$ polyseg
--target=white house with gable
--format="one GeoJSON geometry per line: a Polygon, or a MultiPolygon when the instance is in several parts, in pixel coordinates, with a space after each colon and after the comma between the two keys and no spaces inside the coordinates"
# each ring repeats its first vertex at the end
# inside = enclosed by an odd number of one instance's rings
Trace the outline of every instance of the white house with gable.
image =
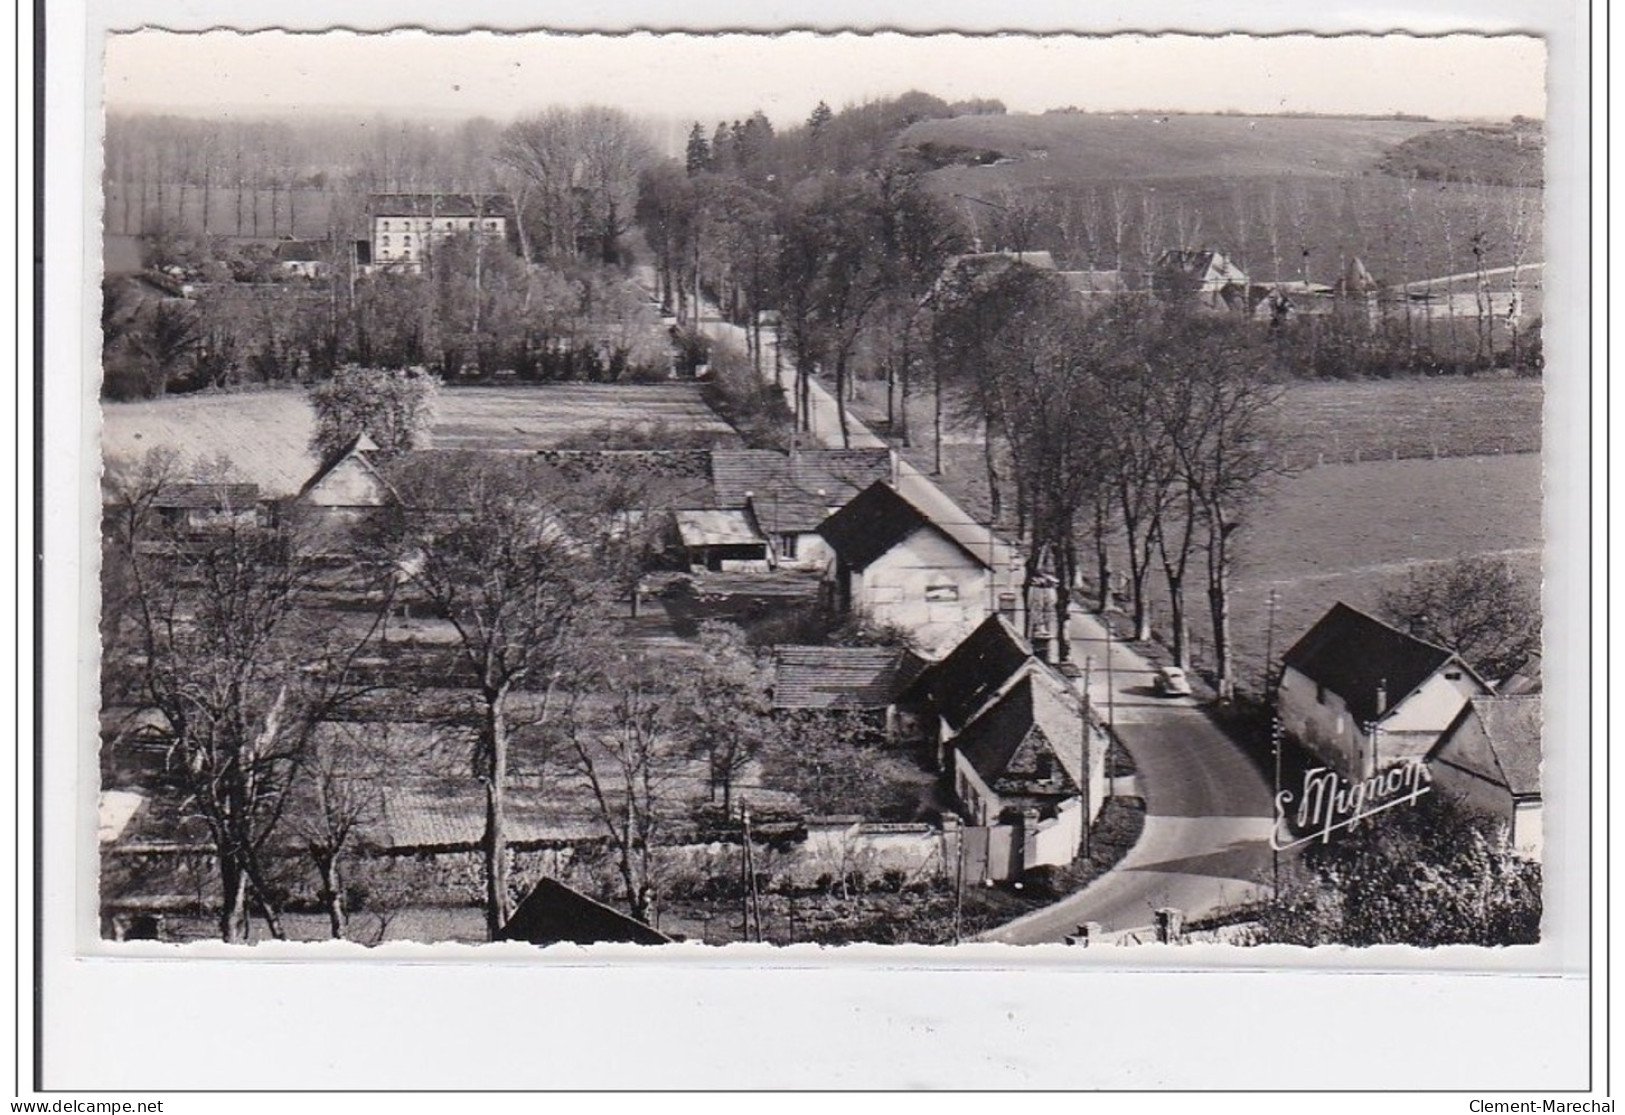
{"type": "Polygon", "coordinates": [[[1364,778],[1395,763],[1424,758],[1472,698],[1491,694],[1492,688],[1453,651],[1424,641],[1339,602],[1284,654],[1276,704],[1282,726],[1316,757],[1349,778],[1364,778]]]}

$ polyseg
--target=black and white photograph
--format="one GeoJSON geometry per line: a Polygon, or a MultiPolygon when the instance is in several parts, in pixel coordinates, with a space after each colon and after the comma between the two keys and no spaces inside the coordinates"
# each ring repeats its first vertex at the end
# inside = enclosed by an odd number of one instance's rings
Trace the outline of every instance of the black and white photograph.
{"type": "Polygon", "coordinates": [[[1583,358],[1547,359],[1546,243],[1546,44],[1534,34],[1227,37],[175,32],[150,27],[107,36],[100,59],[99,279],[99,669],[85,672],[100,718],[83,779],[95,785],[96,940],[126,942],[731,946],[1068,945],[1082,951],[1177,946],[1536,946],[1543,940],[1546,760],[1588,740],[1543,730],[1544,410],[1551,380],[1584,381],[1583,358]]]}

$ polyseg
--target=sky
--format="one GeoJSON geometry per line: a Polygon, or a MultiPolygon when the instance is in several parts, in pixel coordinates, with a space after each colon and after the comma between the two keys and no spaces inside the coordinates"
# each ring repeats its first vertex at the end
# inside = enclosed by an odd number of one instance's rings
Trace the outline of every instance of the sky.
{"type": "Polygon", "coordinates": [[[803,121],[820,99],[836,107],[916,88],[949,99],[1000,98],[1013,113],[1071,105],[1088,110],[1299,112],[1361,115],[1403,112],[1440,118],[1545,116],[1545,48],[1532,36],[1357,36],[1319,37],[836,35],[605,35],[507,34],[212,32],[197,34],[143,31],[109,36],[105,54],[105,94],[108,107],[202,114],[326,110],[507,118],[554,104],[603,103],[655,118],[715,120],[740,118],[760,107],[778,126],[803,121]]]}

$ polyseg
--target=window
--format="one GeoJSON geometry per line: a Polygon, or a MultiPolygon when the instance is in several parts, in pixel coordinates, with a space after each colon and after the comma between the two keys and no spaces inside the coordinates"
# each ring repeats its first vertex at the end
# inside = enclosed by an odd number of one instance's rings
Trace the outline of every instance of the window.
{"type": "Polygon", "coordinates": [[[797,556],[798,534],[788,533],[781,536],[780,543],[781,556],[786,559],[794,560],[797,556]]]}
{"type": "Polygon", "coordinates": [[[387,230],[391,227],[388,220],[383,220],[381,224],[382,229],[387,230]]]}
{"type": "Polygon", "coordinates": [[[1016,593],[1000,593],[998,599],[998,612],[1008,618],[1012,618],[1016,615],[1018,599],[1016,593]]]}
{"type": "Polygon", "coordinates": [[[1316,690],[1316,702],[1324,706],[1327,702],[1325,685],[1317,683],[1316,690]]]}
{"type": "Polygon", "coordinates": [[[466,223],[465,228],[471,230],[475,227],[475,221],[472,219],[468,219],[466,223]]]}
{"type": "Polygon", "coordinates": [[[1444,676],[1447,680],[1454,681],[1458,681],[1462,679],[1462,673],[1458,669],[1445,672],[1444,676]]]}
{"type": "Polygon", "coordinates": [[[381,237],[381,244],[386,247],[390,244],[390,237],[386,234],[381,237]]]}
{"type": "Polygon", "coordinates": [[[412,241],[412,237],[410,233],[403,235],[403,243],[410,245],[412,241]]]}
{"type": "Polygon", "coordinates": [[[496,220],[492,219],[485,222],[485,227],[489,230],[496,230],[497,226],[496,220]]]}
{"type": "Polygon", "coordinates": [[[928,603],[957,602],[960,598],[958,585],[953,584],[935,584],[926,586],[925,598],[928,603]]]}

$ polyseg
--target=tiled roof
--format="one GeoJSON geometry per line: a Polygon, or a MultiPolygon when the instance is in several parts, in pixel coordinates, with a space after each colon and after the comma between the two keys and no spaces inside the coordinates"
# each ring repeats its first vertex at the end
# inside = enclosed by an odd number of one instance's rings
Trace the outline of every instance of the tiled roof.
{"type": "MultiPolygon", "coordinates": [[[[485,829],[485,791],[471,779],[390,785],[383,790],[382,822],[371,838],[381,847],[396,851],[419,850],[464,850],[478,848],[485,829]]],[[[507,793],[508,839],[516,845],[560,844],[602,837],[604,831],[587,807],[568,807],[557,789],[545,790],[538,786],[513,785],[507,793]]]]}
{"type": "Polygon", "coordinates": [[[327,241],[305,240],[280,241],[275,247],[275,260],[289,262],[322,261],[328,259],[333,250],[333,244],[327,241]]]}
{"type": "Polygon", "coordinates": [[[369,199],[369,212],[376,217],[403,216],[461,217],[484,216],[507,217],[512,211],[512,202],[507,196],[498,194],[482,195],[477,199],[472,195],[448,193],[388,193],[371,195],[369,199]]]}
{"type": "Polygon", "coordinates": [[[828,514],[874,482],[891,477],[892,465],[890,450],[880,449],[799,450],[790,455],[769,450],[716,450],[711,453],[712,476],[718,507],[743,508],[749,501],[763,529],[771,533],[812,532],[828,514]]]}
{"type": "Polygon", "coordinates": [[[1516,696],[1479,697],[1471,699],[1471,707],[1478,718],[1510,791],[1516,796],[1539,796],[1541,791],[1542,725],[1541,696],[1534,694],[1516,696]]]}
{"type": "Polygon", "coordinates": [[[259,485],[250,483],[180,483],[166,485],[159,490],[154,500],[154,506],[163,509],[197,509],[216,510],[252,508],[261,498],[259,485]]]}
{"type": "Polygon", "coordinates": [[[612,486],[606,494],[611,502],[622,502],[631,507],[653,510],[710,510],[725,506],[717,500],[710,478],[709,450],[541,450],[534,455],[537,463],[566,483],[603,481],[612,486]]]}
{"type": "Polygon", "coordinates": [[[580,944],[605,943],[661,944],[673,942],[671,938],[625,914],[593,899],[551,878],[544,877],[521,902],[499,934],[500,939],[521,941],[541,945],[565,942],[580,944]]]}
{"type": "Polygon", "coordinates": [[[1081,711],[1059,684],[1039,675],[1023,677],[1005,696],[970,723],[952,742],[985,782],[999,792],[1036,792],[1041,771],[1035,760],[1046,751],[1059,765],[1052,773],[1055,793],[1074,792],[1083,784],[1081,711]]]}
{"type": "Polygon", "coordinates": [[[1357,722],[1368,722],[1389,712],[1449,661],[1461,662],[1450,650],[1426,642],[1339,602],[1284,654],[1282,663],[1341,697],[1357,722]],[[1377,689],[1384,689],[1384,707],[1377,708],[1377,689]]]}
{"type": "Polygon", "coordinates": [[[902,648],[798,646],[775,647],[774,707],[782,709],[835,709],[878,710],[890,706],[920,667],[921,659],[902,648]]]}
{"type": "Polygon", "coordinates": [[[1020,577],[1021,560],[1018,551],[998,536],[994,531],[968,514],[938,485],[922,472],[906,461],[901,461],[898,468],[897,491],[930,519],[933,524],[994,572],[996,577],[1008,577],[1012,582],[1020,577]]]}
{"type": "Polygon", "coordinates": [[[1496,690],[1499,695],[1510,696],[1540,693],[1542,689],[1542,659],[1540,654],[1533,654],[1511,674],[1497,683],[1496,690]]]}
{"type": "Polygon", "coordinates": [[[747,512],[718,510],[680,510],[675,513],[677,528],[684,546],[693,547],[762,545],[766,540],[755,528],[747,512]]]}
{"type": "Polygon", "coordinates": [[[961,728],[1022,669],[1037,662],[1027,641],[999,614],[985,620],[942,659],[926,668],[910,688],[910,695],[929,705],[956,730],[961,728]]]}
{"type": "Polygon", "coordinates": [[[708,475],[710,451],[704,449],[682,450],[577,450],[543,449],[535,453],[537,459],[556,468],[565,476],[612,474],[630,471],[642,475],[679,477],[704,480],[708,475]]]}

